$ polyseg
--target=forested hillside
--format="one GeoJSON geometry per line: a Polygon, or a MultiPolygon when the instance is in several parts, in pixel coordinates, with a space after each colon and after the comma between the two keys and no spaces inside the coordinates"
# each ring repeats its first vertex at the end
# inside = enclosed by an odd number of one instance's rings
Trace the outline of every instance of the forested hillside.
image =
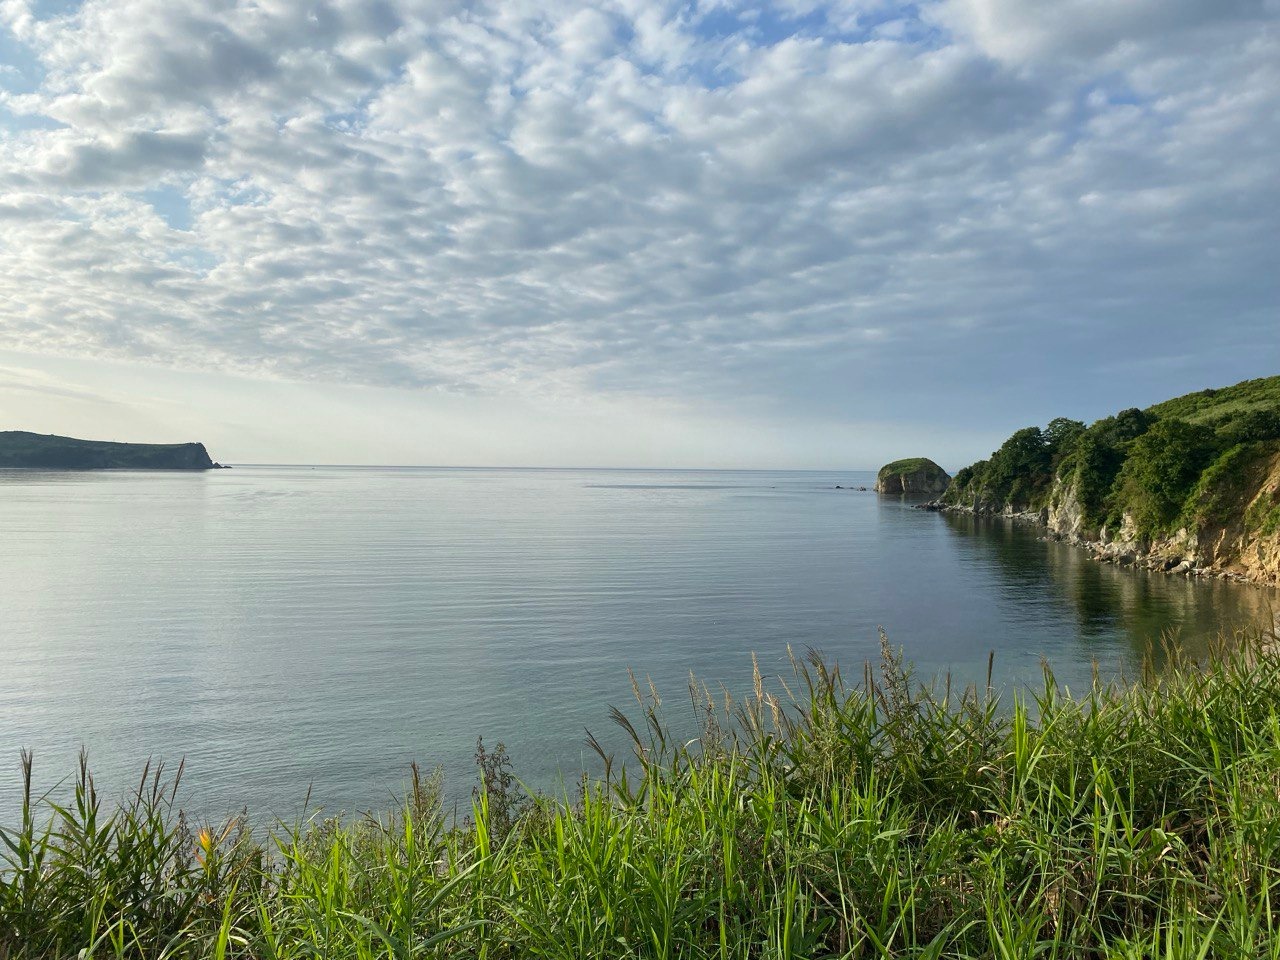
{"type": "Polygon", "coordinates": [[[1280,376],[1247,381],[1228,388],[1203,390],[1142,409],[1128,409],[1090,425],[1064,418],[1016,431],[991,457],[958,471],[943,501],[949,506],[981,513],[1036,514],[1057,533],[1079,540],[1129,543],[1139,550],[1187,554],[1188,561],[1229,566],[1243,558],[1269,569],[1280,552],[1266,541],[1280,536],[1280,376]]]}

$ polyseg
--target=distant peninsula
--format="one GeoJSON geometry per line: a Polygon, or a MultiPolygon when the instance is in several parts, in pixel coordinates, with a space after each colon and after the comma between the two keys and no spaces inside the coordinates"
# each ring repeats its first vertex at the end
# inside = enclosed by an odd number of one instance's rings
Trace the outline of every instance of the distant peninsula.
{"type": "Polygon", "coordinates": [[[222,468],[213,461],[202,443],[156,444],[97,441],[19,431],[0,431],[0,469],[100,470],[109,469],[153,470],[205,470],[222,468]]]}
{"type": "Polygon", "coordinates": [[[1051,537],[1088,547],[1099,560],[1179,573],[1280,584],[1280,377],[1269,377],[1189,394],[1143,409],[1128,409],[1089,425],[1065,418],[1016,431],[990,458],[959,470],[935,509],[1028,518],[1046,526],[1051,537]]]}

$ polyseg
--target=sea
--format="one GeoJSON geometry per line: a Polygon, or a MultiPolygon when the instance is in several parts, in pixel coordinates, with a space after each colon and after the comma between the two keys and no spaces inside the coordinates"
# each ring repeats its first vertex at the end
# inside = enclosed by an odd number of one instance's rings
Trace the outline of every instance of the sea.
{"type": "Polygon", "coordinates": [[[696,728],[689,682],[737,698],[750,691],[755,663],[770,689],[783,697],[794,659],[819,654],[855,680],[881,657],[881,630],[922,680],[950,674],[954,687],[990,683],[1007,701],[1043,686],[1044,664],[1068,687],[1136,675],[1170,645],[1201,653],[1222,631],[1274,619],[1275,589],[1100,566],[1076,548],[1043,540],[1033,525],[928,512],[873,492],[870,472],[407,468],[239,465],[230,470],[197,473],[0,471],[0,826],[16,822],[21,801],[20,753],[31,751],[36,794],[64,800],[83,749],[105,797],[124,797],[145,769],[183,770],[178,802],[208,820],[246,810],[259,822],[384,810],[406,789],[411,763],[443,772],[446,797],[465,815],[475,781],[477,740],[491,753],[500,742],[526,788],[570,795],[582,772],[600,770],[587,733],[627,757],[609,707],[638,714],[632,683],[657,691],[674,733],[691,736],[696,728]]]}

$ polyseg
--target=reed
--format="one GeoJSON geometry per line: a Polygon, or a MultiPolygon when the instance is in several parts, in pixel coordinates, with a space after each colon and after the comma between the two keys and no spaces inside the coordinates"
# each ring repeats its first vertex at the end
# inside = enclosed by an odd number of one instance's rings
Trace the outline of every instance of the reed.
{"type": "Polygon", "coordinates": [[[311,819],[254,833],[240,818],[216,825],[194,825],[174,806],[180,771],[147,770],[127,803],[107,810],[83,761],[66,802],[31,794],[31,757],[22,757],[26,792],[20,822],[0,833],[0,960],[53,957],[174,958],[816,958],[1280,958],[1280,657],[1273,637],[1232,637],[1200,664],[1177,659],[1131,683],[1101,683],[1074,694],[1061,688],[1047,667],[1035,691],[1003,699],[988,687],[954,691],[945,679],[920,685],[885,641],[882,662],[851,680],[817,656],[794,660],[794,676],[734,702],[690,684],[702,735],[687,744],[673,738],[657,693],[636,686],[637,707],[612,714],[630,742],[629,755],[615,758],[592,737],[603,767],[571,796],[527,796],[503,751],[479,749],[480,781],[468,816],[447,815],[439,778],[416,770],[401,807],[379,818],[311,819]]]}

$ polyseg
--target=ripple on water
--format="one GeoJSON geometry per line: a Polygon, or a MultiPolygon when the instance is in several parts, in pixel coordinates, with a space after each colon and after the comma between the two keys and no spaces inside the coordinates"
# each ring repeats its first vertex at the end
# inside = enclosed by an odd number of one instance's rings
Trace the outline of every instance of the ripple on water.
{"type": "Polygon", "coordinates": [[[523,776],[542,785],[585,762],[584,727],[608,736],[607,705],[629,703],[628,667],[664,690],[674,721],[688,723],[686,685],[690,670],[711,684],[746,690],[754,651],[767,672],[786,670],[786,648],[818,648],[848,664],[878,657],[877,628],[882,624],[924,672],[953,669],[959,678],[978,679],[995,649],[1000,684],[1034,681],[1042,655],[1074,686],[1087,680],[1094,660],[1106,671],[1132,670],[1148,641],[1171,629],[1194,646],[1228,623],[1259,616],[1274,591],[1165,577],[1095,565],[1067,546],[1040,542],[1031,530],[911,510],[897,502],[833,488],[871,485],[872,473],[490,470],[241,467],[205,475],[0,472],[0,625],[0,747],[14,762],[0,780],[0,820],[10,821],[18,800],[18,748],[34,747],[42,785],[69,774],[82,743],[107,786],[122,789],[149,757],[188,761],[189,802],[210,812],[249,808],[292,816],[311,786],[313,803],[350,810],[381,806],[404,783],[409,760],[444,764],[455,797],[468,794],[475,737],[506,741],[523,776]]]}

